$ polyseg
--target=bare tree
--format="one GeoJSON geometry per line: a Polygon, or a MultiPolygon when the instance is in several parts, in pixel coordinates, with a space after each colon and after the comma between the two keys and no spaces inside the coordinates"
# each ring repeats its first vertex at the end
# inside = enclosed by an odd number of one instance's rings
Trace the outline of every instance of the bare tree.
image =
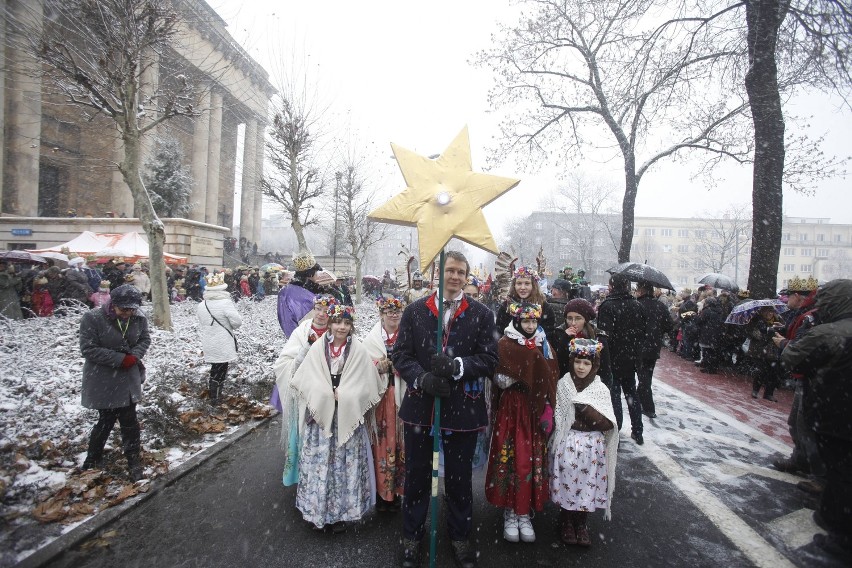
{"type": "Polygon", "coordinates": [[[695,251],[688,257],[698,263],[697,268],[706,272],[721,273],[726,273],[729,266],[733,271],[733,275],[736,281],[739,275],[739,257],[745,257],[747,250],[751,247],[752,223],[748,207],[744,205],[733,205],[722,211],[713,213],[707,212],[703,215],[704,219],[700,224],[700,228],[695,231],[695,251]]]}
{"type": "Polygon", "coordinates": [[[701,150],[711,162],[726,156],[742,162],[748,159],[750,148],[743,126],[748,103],[738,93],[709,88],[725,70],[720,64],[734,53],[714,47],[715,26],[680,18],[660,27],[658,11],[663,5],[655,0],[599,0],[591,3],[578,0],[530,0],[524,4],[531,8],[514,28],[503,27],[498,45],[478,56],[478,63],[492,67],[500,81],[491,94],[491,103],[511,109],[501,125],[506,143],[497,150],[499,159],[518,149],[525,149],[531,159],[575,159],[592,150],[613,156],[612,145],[623,161],[624,191],[618,261],[629,261],[633,236],[635,200],[642,176],[660,160],[701,150]],[[599,139],[600,133],[608,133],[609,141],[599,139]]]}
{"type": "Polygon", "coordinates": [[[384,240],[387,234],[385,224],[371,221],[368,217],[369,212],[373,210],[375,206],[373,202],[374,193],[365,187],[362,173],[363,163],[352,157],[345,159],[344,169],[340,172],[337,201],[341,224],[345,231],[344,238],[355,264],[355,281],[357,285],[357,297],[356,302],[360,303],[362,299],[362,268],[370,249],[377,243],[384,240]]]}
{"type": "MultiPolygon", "coordinates": [[[[29,40],[29,45],[16,47],[30,50],[43,65],[47,78],[64,98],[66,103],[80,107],[91,121],[105,116],[118,132],[123,143],[123,156],[118,168],[133,197],[135,211],[148,238],[155,326],[171,329],[171,320],[166,285],[163,249],[165,238],[164,226],[156,214],[140,175],[142,137],[159,124],[177,116],[197,117],[196,90],[187,75],[179,75],[172,81],[159,83],[159,88],[148,97],[143,97],[140,89],[142,78],[158,58],[176,43],[181,19],[169,0],[49,0],[50,19],[44,19],[44,26],[19,34],[29,40]]],[[[33,24],[27,20],[11,22],[21,30],[27,30],[33,24]]],[[[15,15],[7,12],[7,19],[15,15]]]]}

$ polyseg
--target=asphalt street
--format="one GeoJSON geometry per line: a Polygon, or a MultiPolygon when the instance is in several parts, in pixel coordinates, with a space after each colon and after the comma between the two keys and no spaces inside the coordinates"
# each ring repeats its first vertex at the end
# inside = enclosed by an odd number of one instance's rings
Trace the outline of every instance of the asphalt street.
{"type": "MultiPolygon", "coordinates": [[[[475,473],[474,539],[480,552],[480,566],[650,566],[731,567],[840,566],[823,557],[810,542],[817,529],[810,516],[816,501],[794,487],[799,478],[772,470],[771,458],[787,450],[783,444],[672,387],[657,383],[658,418],[645,426],[646,445],[637,447],[629,438],[629,425],[622,429],[612,521],[604,521],[602,511],[589,518],[594,544],[588,550],[559,544],[556,527],[557,509],[552,505],[534,519],[538,540],[531,544],[505,542],[502,538],[502,511],[490,506],[484,499],[484,471],[475,473]]],[[[373,513],[341,535],[316,532],[304,523],[294,506],[295,489],[280,485],[283,453],[278,447],[279,422],[276,417],[97,533],[47,564],[52,567],[202,567],[249,566],[327,567],[396,566],[402,520],[399,513],[373,513]]],[[[439,527],[438,566],[453,566],[443,525],[439,527]]]]}

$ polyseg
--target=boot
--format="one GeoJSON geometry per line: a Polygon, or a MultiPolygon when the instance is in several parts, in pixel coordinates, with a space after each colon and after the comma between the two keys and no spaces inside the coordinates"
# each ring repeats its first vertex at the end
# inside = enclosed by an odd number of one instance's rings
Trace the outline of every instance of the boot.
{"type": "Polygon", "coordinates": [[[587,547],[591,546],[591,540],[588,528],[586,522],[588,516],[588,512],[577,512],[575,519],[575,528],[577,540],[577,544],[581,546],[587,547]]]}
{"type": "Polygon", "coordinates": [[[139,454],[132,454],[127,456],[128,468],[128,475],[131,481],[136,482],[145,479],[144,470],[139,454]]]}
{"type": "Polygon", "coordinates": [[[220,402],[221,388],[222,390],[222,383],[216,380],[210,379],[208,389],[208,401],[210,406],[214,408],[218,407],[220,402]]]}
{"type": "Polygon", "coordinates": [[[103,469],[103,458],[101,454],[96,456],[89,452],[86,457],[81,467],[81,471],[96,469],[103,469]]]}
{"type": "Polygon", "coordinates": [[[561,527],[560,534],[560,538],[563,543],[567,545],[577,545],[577,538],[574,526],[574,512],[562,509],[560,511],[560,521],[561,527]]]}

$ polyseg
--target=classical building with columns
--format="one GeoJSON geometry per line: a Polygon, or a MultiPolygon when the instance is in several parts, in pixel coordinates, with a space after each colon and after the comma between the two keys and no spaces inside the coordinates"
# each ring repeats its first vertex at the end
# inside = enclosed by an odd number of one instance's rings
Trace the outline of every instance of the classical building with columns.
{"type": "MultiPolygon", "coordinates": [[[[143,138],[143,164],[152,157],[159,136],[178,139],[193,179],[189,220],[196,224],[223,227],[222,236],[239,224],[241,236],[254,243],[261,240],[261,204],[260,181],[263,169],[265,128],[268,122],[270,97],[274,94],[267,72],[240,47],[227,30],[225,23],[204,0],[175,0],[181,18],[179,40],[159,55],[152,55],[153,64],[141,75],[140,102],[149,120],[156,115],[156,93],[175,81],[188,80],[199,92],[195,107],[201,114],[196,117],[176,117],[162,123],[143,138]],[[239,219],[234,218],[237,169],[241,163],[241,202],[239,219]]],[[[19,226],[24,218],[67,217],[71,211],[79,218],[91,218],[94,227],[101,218],[134,217],[132,196],[116,166],[124,150],[112,120],[102,116],[86,116],[81,107],[67,104],[46,79],[35,79],[31,70],[38,67],[31,54],[20,47],[28,42],[21,35],[21,20],[37,28],[58,25],[50,8],[56,0],[0,0],[2,47],[0,66],[0,106],[3,110],[2,134],[4,143],[0,157],[0,217],[15,217],[19,226]]],[[[6,248],[8,231],[3,231],[0,248],[6,248]]],[[[32,240],[39,247],[50,243],[32,240]]]]}

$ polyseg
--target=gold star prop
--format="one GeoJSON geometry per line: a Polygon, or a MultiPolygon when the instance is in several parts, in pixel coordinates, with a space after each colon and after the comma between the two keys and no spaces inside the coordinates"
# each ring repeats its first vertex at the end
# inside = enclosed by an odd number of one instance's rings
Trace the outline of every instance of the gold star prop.
{"type": "Polygon", "coordinates": [[[499,251],[481,209],[518,184],[520,180],[476,172],[472,171],[468,130],[466,126],[439,157],[433,160],[391,143],[392,149],[407,186],[405,190],[369,214],[369,218],[375,221],[417,227],[421,270],[424,270],[453,236],[496,255],[499,251]]]}

